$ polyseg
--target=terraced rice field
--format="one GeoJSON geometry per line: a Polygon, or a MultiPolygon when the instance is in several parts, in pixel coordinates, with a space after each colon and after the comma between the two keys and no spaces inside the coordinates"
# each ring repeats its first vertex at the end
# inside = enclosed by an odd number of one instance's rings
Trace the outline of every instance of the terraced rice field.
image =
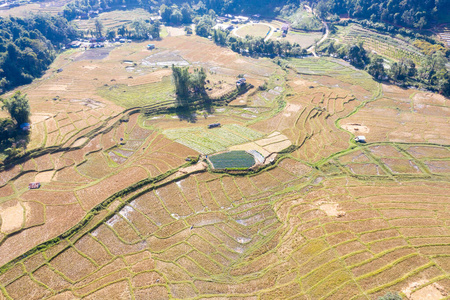
{"type": "MultiPolygon", "coordinates": [[[[139,19],[149,19],[153,16],[144,9],[135,9],[126,12],[120,11],[112,11],[99,14],[98,19],[101,21],[105,28],[112,28],[117,29],[123,25],[127,26],[131,24],[134,20],[139,19]]],[[[85,20],[76,20],[72,21],[78,28],[85,31],[90,30],[95,30],[95,22],[93,18],[85,20]]]]}
{"type": "Polygon", "coordinates": [[[389,291],[397,292],[407,299],[445,299],[450,291],[449,246],[450,165],[447,127],[449,122],[448,99],[439,95],[413,90],[404,90],[372,81],[371,77],[339,60],[310,58],[286,60],[287,70],[282,70],[270,60],[241,57],[202,38],[181,36],[164,39],[157,46],[171,51],[189,63],[199,62],[217,75],[232,77],[242,72],[257,84],[269,81],[269,89],[279,93],[272,99],[257,104],[261,91],[246,97],[245,106],[214,107],[215,111],[197,111],[189,122],[175,114],[158,114],[161,103],[146,108],[147,115],[140,115],[140,108],[126,109],[131,102],[115,102],[97,93],[105,84],[124,86],[131,94],[134,85],[161,84],[167,70],[156,65],[141,73],[136,71],[131,78],[122,60],[141,63],[149,56],[144,44],[128,44],[112,50],[106,58],[94,62],[67,60],[81,54],[75,51],[61,55],[44,79],[27,87],[34,119],[29,156],[0,171],[0,299],[304,299],[375,299],[389,291]],[[257,173],[234,175],[210,172],[201,155],[230,149],[255,150],[273,160],[257,173]],[[28,182],[41,181],[41,189],[28,191],[28,182]],[[366,135],[367,144],[354,143],[355,135],[366,135]],[[207,129],[207,124],[222,123],[222,128],[207,129]],[[256,118],[243,117],[244,109],[255,114],[256,118]],[[55,74],[50,73],[62,64],[65,71],[55,74]]]}
{"type": "Polygon", "coordinates": [[[364,48],[374,51],[380,55],[395,61],[397,61],[403,58],[408,58],[413,60],[416,64],[420,62],[422,55],[419,49],[408,43],[400,39],[377,33],[373,31],[365,29],[358,25],[351,25],[350,28],[346,28],[339,37],[344,42],[350,44],[355,44],[358,42],[364,42],[364,48]]]}

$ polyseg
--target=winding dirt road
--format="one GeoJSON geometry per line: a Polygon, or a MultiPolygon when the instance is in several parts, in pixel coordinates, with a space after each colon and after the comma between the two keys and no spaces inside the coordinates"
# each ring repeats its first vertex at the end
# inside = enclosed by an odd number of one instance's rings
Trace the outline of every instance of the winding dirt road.
{"type": "MultiPolygon", "coordinates": [[[[315,51],[315,47],[319,45],[325,41],[328,38],[329,34],[329,27],[327,23],[325,21],[321,20],[321,21],[325,27],[326,31],[322,38],[317,42],[317,44],[311,46],[306,50],[309,52],[310,52],[316,57],[318,56],[315,51]]],[[[303,6],[310,12],[313,13],[316,17],[320,19],[317,15],[311,8],[310,6],[306,5],[303,6]]]]}

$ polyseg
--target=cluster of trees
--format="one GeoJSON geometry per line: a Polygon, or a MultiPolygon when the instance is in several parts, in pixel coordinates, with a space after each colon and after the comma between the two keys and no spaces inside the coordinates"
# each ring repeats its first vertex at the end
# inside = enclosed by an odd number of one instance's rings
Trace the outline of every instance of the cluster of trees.
{"type": "Polygon", "coordinates": [[[212,28],[215,26],[216,22],[215,23],[216,15],[215,13],[212,9],[209,13],[197,18],[196,17],[195,24],[196,24],[195,31],[196,34],[203,37],[207,37],[211,35],[213,30],[212,28]]]}
{"type": "Polygon", "coordinates": [[[305,11],[305,8],[301,5],[300,7],[294,4],[290,4],[282,7],[279,13],[282,18],[289,21],[291,28],[302,30],[318,31],[322,30],[323,26],[321,21],[314,15],[305,11]]]}
{"type": "Polygon", "coordinates": [[[450,4],[450,0],[430,0],[426,1],[416,0],[405,0],[401,1],[383,0],[362,1],[358,0],[350,0],[346,1],[336,0],[321,0],[317,2],[317,11],[322,15],[327,15],[330,13],[343,14],[347,14],[351,17],[365,19],[375,22],[381,22],[388,23],[421,29],[426,26],[432,21],[438,18],[443,11],[447,11],[450,4]]]}
{"type": "Polygon", "coordinates": [[[88,17],[89,13],[93,11],[97,11],[102,12],[108,11],[116,9],[142,8],[151,12],[155,12],[160,8],[153,1],[131,0],[77,0],[67,4],[64,8],[63,12],[63,16],[68,20],[72,20],[78,17],[83,16],[88,17]]]}
{"type": "MultiPolygon", "coordinates": [[[[108,28],[105,35],[108,40],[112,40],[118,35],[128,37],[134,39],[141,40],[151,38],[156,39],[160,39],[160,28],[161,24],[158,20],[154,22],[147,20],[140,19],[136,19],[129,26],[123,25],[117,29],[112,28],[108,28]]],[[[95,33],[96,36],[99,37],[103,36],[103,25],[98,26],[97,23],[101,23],[97,18],[96,22],[96,27],[97,29],[95,33]],[[101,28],[100,30],[97,28],[101,28]]]]}
{"type": "Polygon", "coordinates": [[[194,69],[193,73],[189,73],[189,67],[178,67],[174,65],[172,66],[173,76],[173,81],[174,81],[177,98],[177,105],[184,107],[188,105],[191,100],[195,100],[205,95],[205,91],[206,79],[207,76],[205,70],[202,68],[198,69],[194,69]]]}
{"type": "Polygon", "coordinates": [[[365,69],[377,80],[390,80],[397,84],[404,86],[415,85],[439,92],[450,97],[450,74],[446,68],[447,59],[444,53],[439,51],[424,56],[418,67],[411,59],[404,58],[392,63],[388,68],[385,67],[386,63],[383,58],[375,54],[369,56],[361,43],[357,45],[337,45],[331,41],[327,46],[322,49],[323,53],[348,60],[354,66],[361,69],[365,69]]]}
{"type": "Polygon", "coordinates": [[[2,110],[7,110],[11,117],[12,118],[0,118],[0,147],[8,156],[13,155],[20,151],[19,149],[26,146],[28,131],[23,131],[20,127],[20,125],[29,121],[30,111],[30,106],[26,94],[22,94],[19,90],[12,96],[5,99],[0,98],[0,102],[2,103],[2,110]]]}
{"type": "Polygon", "coordinates": [[[34,77],[41,76],[53,60],[55,55],[55,49],[57,49],[72,39],[76,38],[78,34],[76,30],[68,24],[67,20],[61,17],[42,14],[36,14],[23,19],[11,17],[9,18],[0,18],[0,92],[13,88],[19,85],[30,83],[34,77]]]}
{"type": "Polygon", "coordinates": [[[193,15],[194,15],[194,11],[188,3],[183,3],[180,9],[177,5],[168,6],[164,4],[160,6],[161,21],[176,25],[184,24],[188,24],[192,23],[193,15]]]}
{"type": "Polygon", "coordinates": [[[296,57],[306,55],[306,50],[301,48],[299,44],[295,43],[293,44],[288,41],[279,41],[269,40],[265,41],[264,38],[259,37],[247,36],[243,39],[238,37],[229,35],[228,31],[219,30],[212,30],[212,38],[215,43],[221,46],[227,46],[236,52],[252,56],[267,56],[272,57],[276,56],[289,57],[296,57]]]}

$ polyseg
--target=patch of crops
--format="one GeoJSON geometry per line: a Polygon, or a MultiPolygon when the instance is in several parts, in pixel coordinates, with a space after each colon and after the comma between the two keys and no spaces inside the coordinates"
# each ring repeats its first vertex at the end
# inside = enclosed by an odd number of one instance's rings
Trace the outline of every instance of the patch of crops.
{"type": "Polygon", "coordinates": [[[164,134],[171,139],[188,147],[202,153],[207,154],[213,153],[226,150],[229,146],[241,144],[261,138],[262,134],[249,128],[234,124],[226,125],[219,128],[209,129],[205,127],[184,128],[176,129],[172,129],[164,131],[164,134]]]}
{"type": "Polygon", "coordinates": [[[232,151],[218,154],[209,157],[209,159],[215,169],[221,169],[248,168],[254,165],[255,161],[254,156],[250,154],[245,151],[232,151]]]}

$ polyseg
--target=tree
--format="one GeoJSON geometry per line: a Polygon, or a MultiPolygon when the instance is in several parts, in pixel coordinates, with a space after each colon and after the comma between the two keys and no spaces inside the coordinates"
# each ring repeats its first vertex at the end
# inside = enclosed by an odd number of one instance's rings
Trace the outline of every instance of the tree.
{"type": "Polygon", "coordinates": [[[128,34],[128,31],[125,25],[123,25],[117,29],[119,30],[117,31],[119,35],[124,36],[128,34]]]}
{"type": "Polygon", "coordinates": [[[174,8],[176,9],[173,9],[172,14],[170,16],[170,22],[174,24],[181,24],[183,19],[183,17],[181,12],[178,8],[174,8]]]}
{"type": "Polygon", "coordinates": [[[203,68],[199,69],[194,69],[194,72],[190,75],[188,67],[178,67],[174,65],[172,66],[173,76],[173,81],[174,81],[177,98],[177,104],[180,106],[186,106],[189,104],[189,100],[192,99],[192,95],[200,95],[205,93],[205,87],[207,74],[203,68]]]}
{"type": "Polygon", "coordinates": [[[220,29],[216,30],[214,30],[213,33],[212,38],[213,36],[213,41],[218,45],[222,46],[226,46],[227,40],[228,32],[226,32],[220,29]]]}
{"type": "Polygon", "coordinates": [[[109,40],[113,40],[116,36],[116,30],[112,28],[108,28],[106,35],[106,38],[109,40]]]}
{"type": "Polygon", "coordinates": [[[376,55],[373,58],[372,56],[371,62],[368,66],[367,69],[368,73],[372,76],[377,80],[382,80],[386,75],[384,67],[384,61],[380,56],[376,55]]]}
{"type": "Polygon", "coordinates": [[[316,12],[319,17],[323,19],[326,18],[330,10],[330,8],[328,4],[324,1],[320,1],[317,5],[316,8],[316,12]]]}
{"type": "Polygon", "coordinates": [[[11,119],[5,118],[0,118],[0,145],[7,141],[10,136],[12,131],[14,128],[14,124],[11,119]]]}
{"type": "Polygon", "coordinates": [[[159,20],[156,20],[153,24],[150,29],[150,33],[153,38],[155,39],[159,39],[160,37],[160,28],[161,24],[159,20]]]}
{"type": "Polygon", "coordinates": [[[206,77],[207,77],[205,70],[203,68],[199,69],[195,69],[193,74],[190,75],[190,86],[193,90],[195,94],[201,94],[205,92],[206,77]]]}
{"type": "Polygon", "coordinates": [[[335,44],[336,43],[332,40],[329,44],[326,51],[329,54],[334,54],[336,51],[335,44]]]}
{"type": "Polygon", "coordinates": [[[21,91],[16,91],[13,96],[6,99],[0,99],[3,104],[2,109],[6,109],[9,113],[12,119],[15,121],[16,125],[20,125],[29,121],[30,112],[30,108],[27,96],[26,94],[22,94],[21,91]]]}
{"type": "Polygon", "coordinates": [[[178,67],[174,65],[172,65],[173,77],[177,98],[181,100],[180,104],[184,105],[185,104],[185,100],[188,98],[189,94],[189,74],[188,67],[178,67]]]}
{"type": "Polygon", "coordinates": [[[196,34],[203,37],[207,37],[210,35],[212,28],[215,24],[214,19],[209,15],[205,15],[201,17],[198,22],[195,29],[196,34]]]}
{"type": "Polygon", "coordinates": [[[147,39],[150,34],[149,26],[148,25],[144,20],[140,19],[137,19],[132,22],[131,26],[134,30],[134,37],[138,39],[147,39]]]}
{"type": "Polygon", "coordinates": [[[172,8],[164,4],[162,4],[160,8],[160,13],[162,21],[167,22],[171,21],[170,20],[170,17],[172,13],[172,8]]]}
{"type": "Polygon", "coordinates": [[[437,79],[434,75],[438,72],[443,69],[445,69],[445,65],[447,61],[447,60],[442,52],[438,51],[432,55],[426,55],[423,59],[421,63],[421,66],[418,71],[419,78],[424,81],[426,81],[430,84],[432,84],[434,79],[437,79]]]}
{"type": "Polygon", "coordinates": [[[182,19],[182,23],[187,24],[191,23],[192,21],[192,13],[193,13],[191,8],[187,2],[183,3],[181,9],[182,19]]]}
{"type": "Polygon", "coordinates": [[[364,68],[365,65],[368,60],[365,49],[363,47],[362,43],[358,44],[360,45],[353,45],[348,49],[348,53],[347,54],[351,64],[358,68],[364,68]]]}
{"type": "Polygon", "coordinates": [[[95,29],[96,35],[97,37],[101,37],[103,36],[103,32],[104,26],[102,22],[97,18],[95,20],[95,29]]]}
{"type": "Polygon", "coordinates": [[[384,295],[385,296],[378,297],[378,300],[402,300],[402,298],[399,294],[390,292],[389,292],[384,295]]]}

